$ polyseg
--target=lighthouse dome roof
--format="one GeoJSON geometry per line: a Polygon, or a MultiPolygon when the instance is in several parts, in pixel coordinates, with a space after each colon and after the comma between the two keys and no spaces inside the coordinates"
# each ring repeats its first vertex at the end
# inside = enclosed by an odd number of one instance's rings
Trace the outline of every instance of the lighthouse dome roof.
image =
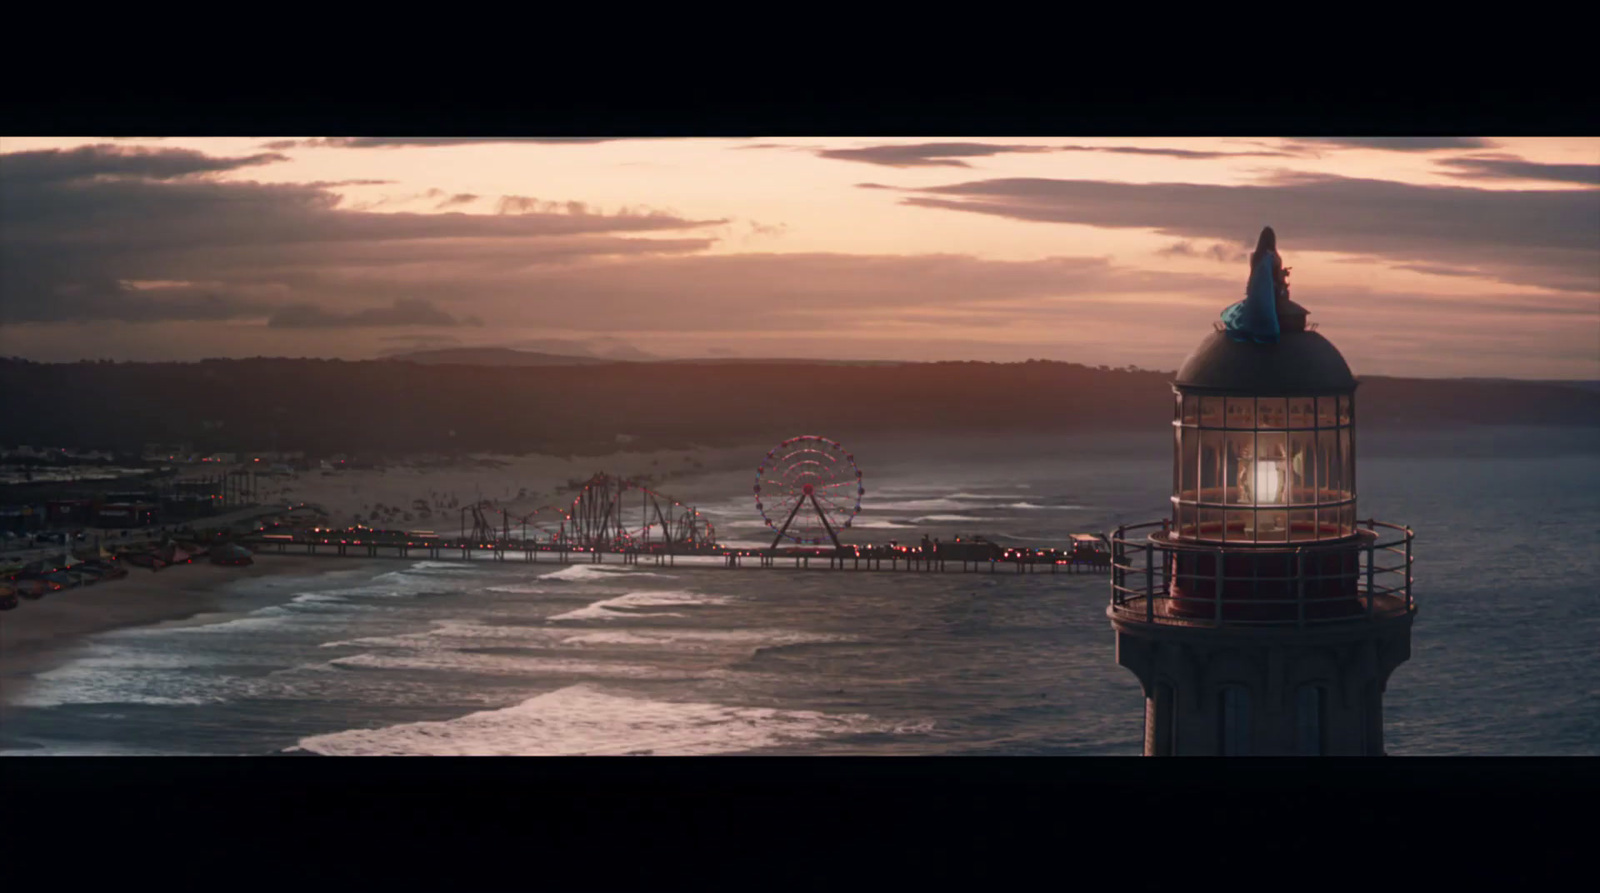
{"type": "Polygon", "coordinates": [[[1182,365],[1173,384],[1182,389],[1269,396],[1281,396],[1352,391],[1358,383],[1341,353],[1329,340],[1314,330],[1288,329],[1273,344],[1236,340],[1223,331],[1213,331],[1199,344],[1182,365]]]}

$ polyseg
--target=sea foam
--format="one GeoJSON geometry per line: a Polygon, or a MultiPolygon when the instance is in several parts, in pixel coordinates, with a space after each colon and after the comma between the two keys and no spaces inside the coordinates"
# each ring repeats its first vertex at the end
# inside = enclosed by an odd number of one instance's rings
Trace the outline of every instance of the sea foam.
{"type": "Polygon", "coordinates": [[[609,566],[602,564],[576,564],[555,572],[539,575],[538,579],[571,582],[595,582],[619,579],[624,576],[633,577],[660,577],[671,578],[671,575],[633,570],[624,566],[615,565],[609,566]]]}
{"type": "Polygon", "coordinates": [[[624,595],[599,601],[580,609],[549,617],[551,621],[599,619],[610,619],[638,617],[684,616],[678,613],[626,610],[616,610],[638,608],[698,606],[724,604],[732,601],[728,597],[707,595],[687,590],[647,590],[628,593],[624,595]]]}
{"type": "Polygon", "coordinates": [[[448,721],[410,723],[375,729],[360,729],[310,737],[298,742],[303,750],[325,755],[448,755],[471,756],[558,755],[689,755],[739,752],[845,734],[896,730],[863,714],[829,714],[812,711],[727,706],[713,703],[659,701],[609,692],[591,684],[578,684],[534,697],[512,707],[474,713],[448,721]]]}

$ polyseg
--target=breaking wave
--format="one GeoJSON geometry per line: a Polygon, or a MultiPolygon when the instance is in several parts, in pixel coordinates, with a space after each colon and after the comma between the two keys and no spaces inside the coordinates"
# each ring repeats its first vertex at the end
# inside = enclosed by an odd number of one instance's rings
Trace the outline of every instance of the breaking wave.
{"type": "Polygon", "coordinates": [[[629,577],[656,577],[671,578],[671,575],[633,570],[625,566],[598,564],[576,564],[555,572],[539,575],[539,580],[555,580],[569,582],[590,582],[620,578],[625,575],[629,577]]]}
{"type": "Polygon", "coordinates": [[[604,619],[641,617],[684,616],[678,613],[623,610],[618,609],[696,606],[725,604],[731,601],[728,597],[707,595],[690,591],[670,590],[649,590],[633,592],[620,596],[596,602],[583,608],[549,617],[549,621],[604,619]]]}
{"type": "Polygon", "coordinates": [[[741,752],[809,740],[858,733],[921,733],[931,727],[928,723],[898,725],[877,721],[867,714],[830,714],[814,711],[729,706],[715,703],[662,701],[611,693],[591,684],[578,684],[540,695],[508,708],[478,712],[447,721],[418,722],[373,729],[360,729],[310,737],[299,742],[299,748],[316,754],[356,756],[401,755],[511,756],[524,755],[692,755],[741,752]]]}

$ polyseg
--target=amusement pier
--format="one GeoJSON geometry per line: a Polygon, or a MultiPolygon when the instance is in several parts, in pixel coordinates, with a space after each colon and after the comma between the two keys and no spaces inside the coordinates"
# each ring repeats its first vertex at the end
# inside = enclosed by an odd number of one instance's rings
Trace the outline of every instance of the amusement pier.
{"type": "Polygon", "coordinates": [[[572,502],[518,514],[487,501],[460,508],[460,535],[445,537],[429,531],[388,531],[362,527],[343,528],[301,527],[282,521],[258,529],[244,541],[259,554],[567,564],[606,563],[835,570],[983,573],[1061,573],[1108,572],[1112,562],[1109,540],[1101,534],[1070,534],[1061,548],[1033,549],[1006,546],[980,537],[946,543],[923,539],[920,545],[843,543],[839,534],[851,528],[866,492],[856,459],[837,442],[814,434],[788,439],[768,452],[759,465],[753,487],[754,506],[774,539],[766,548],[736,548],[718,544],[713,523],[695,508],[637,481],[599,474],[580,486],[572,502]]]}

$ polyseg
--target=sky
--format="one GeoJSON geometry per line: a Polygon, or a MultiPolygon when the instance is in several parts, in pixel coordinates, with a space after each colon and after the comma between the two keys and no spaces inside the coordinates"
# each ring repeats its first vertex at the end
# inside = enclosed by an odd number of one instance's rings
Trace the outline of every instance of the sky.
{"type": "Polygon", "coordinates": [[[1173,371],[1245,289],[1249,253],[1262,226],[1273,225],[1295,300],[1361,375],[1600,380],[1600,138],[1011,138],[495,139],[358,137],[50,138],[0,137],[0,354],[38,360],[175,360],[251,356],[371,358],[427,348],[486,346],[616,356],[1022,361],[1033,358],[1173,371]]]}

